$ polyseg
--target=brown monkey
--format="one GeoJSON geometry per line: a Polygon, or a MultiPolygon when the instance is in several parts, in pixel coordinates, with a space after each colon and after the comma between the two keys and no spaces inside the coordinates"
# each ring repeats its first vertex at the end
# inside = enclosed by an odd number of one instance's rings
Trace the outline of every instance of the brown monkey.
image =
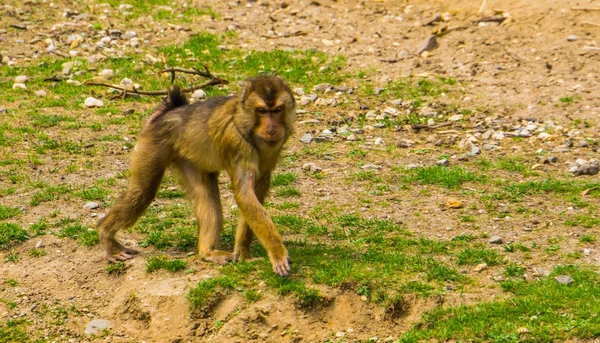
{"type": "Polygon", "coordinates": [[[272,76],[258,76],[245,81],[243,92],[236,96],[215,97],[191,105],[177,87],[172,88],[164,102],[151,116],[141,133],[133,154],[130,170],[131,174],[127,191],[116,201],[110,211],[98,224],[99,235],[108,260],[128,260],[138,251],[122,246],[115,238],[116,232],[133,225],[155,197],[166,168],[172,165],[181,172],[186,189],[195,203],[195,213],[199,228],[198,254],[204,259],[218,263],[250,258],[250,242],[255,234],[266,250],[276,273],[285,277],[290,271],[287,250],[278,231],[262,205],[270,185],[271,174],[276,165],[283,146],[293,130],[295,119],[295,101],[288,85],[280,78],[272,76]],[[214,249],[220,237],[223,219],[218,184],[219,171],[227,170],[232,181],[235,198],[241,214],[236,234],[234,253],[214,249]]]}

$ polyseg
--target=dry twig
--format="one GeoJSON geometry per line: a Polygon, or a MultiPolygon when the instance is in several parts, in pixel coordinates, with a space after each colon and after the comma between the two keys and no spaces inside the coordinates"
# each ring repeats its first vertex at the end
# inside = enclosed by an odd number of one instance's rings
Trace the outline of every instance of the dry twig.
{"type": "MultiPolygon", "coordinates": [[[[199,85],[181,89],[182,92],[187,93],[209,86],[230,83],[226,79],[215,76],[210,72],[207,65],[204,65],[205,71],[201,71],[195,68],[189,69],[185,69],[178,67],[173,67],[164,69],[159,72],[160,73],[166,72],[171,73],[171,85],[174,81],[176,72],[177,72],[201,76],[209,79],[209,80],[199,85]]],[[[89,80],[82,83],[91,86],[101,86],[113,88],[122,91],[114,98],[124,97],[128,94],[133,94],[154,96],[167,95],[169,90],[151,91],[145,91],[134,88],[124,87],[119,85],[102,82],[97,82],[89,80]]]]}

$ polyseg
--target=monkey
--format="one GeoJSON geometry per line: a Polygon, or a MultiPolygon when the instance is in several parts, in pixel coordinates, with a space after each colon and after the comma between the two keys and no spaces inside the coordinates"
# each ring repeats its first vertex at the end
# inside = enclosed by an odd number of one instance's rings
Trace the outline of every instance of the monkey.
{"type": "Polygon", "coordinates": [[[113,262],[131,259],[138,251],[122,246],[115,237],[118,231],[133,226],[155,197],[167,167],[172,167],[182,175],[182,183],[188,196],[192,199],[199,232],[197,252],[202,259],[220,264],[250,259],[250,243],[255,235],[267,252],[275,273],[286,277],[290,271],[290,260],[281,235],[263,207],[263,203],[270,187],[271,175],[277,164],[284,144],[293,132],[296,118],[296,105],[294,97],[286,81],[277,76],[260,75],[243,81],[243,90],[236,95],[211,97],[203,101],[190,104],[185,96],[177,86],[171,87],[166,98],[153,112],[143,128],[132,155],[127,189],[114,203],[105,217],[99,220],[97,228],[106,259],[113,262]],[[230,176],[235,200],[241,213],[237,227],[233,253],[214,249],[220,238],[223,222],[223,217],[218,184],[219,173],[225,170],[230,176]]]}

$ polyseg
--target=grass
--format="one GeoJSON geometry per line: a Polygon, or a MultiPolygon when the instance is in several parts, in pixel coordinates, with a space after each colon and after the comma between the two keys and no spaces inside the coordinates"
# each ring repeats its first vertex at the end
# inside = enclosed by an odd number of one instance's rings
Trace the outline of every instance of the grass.
{"type": "Polygon", "coordinates": [[[13,223],[1,222],[0,225],[0,250],[7,250],[16,245],[29,239],[29,236],[27,231],[23,229],[17,224],[13,223]]]}
{"type": "Polygon", "coordinates": [[[433,339],[444,341],[448,339],[483,342],[561,342],[573,337],[589,341],[600,334],[600,321],[596,315],[600,309],[600,303],[589,299],[595,299],[600,289],[599,277],[597,272],[574,266],[556,267],[552,275],[569,274],[575,281],[569,285],[562,285],[550,277],[532,281],[518,280],[506,281],[501,285],[513,295],[505,299],[464,306],[436,309],[425,314],[422,320],[409,331],[401,336],[400,342],[407,343],[425,341],[433,339]]]}
{"type": "Polygon", "coordinates": [[[170,272],[176,272],[185,269],[187,264],[186,260],[176,259],[170,259],[164,255],[151,257],[146,260],[146,271],[149,273],[162,269],[164,269],[170,272]]]}
{"type": "Polygon", "coordinates": [[[460,167],[452,167],[433,166],[429,167],[421,167],[417,168],[400,170],[395,170],[402,173],[401,179],[406,182],[418,182],[422,184],[431,184],[440,185],[447,188],[455,188],[466,182],[480,182],[484,181],[484,177],[475,173],[466,170],[460,167]]]}

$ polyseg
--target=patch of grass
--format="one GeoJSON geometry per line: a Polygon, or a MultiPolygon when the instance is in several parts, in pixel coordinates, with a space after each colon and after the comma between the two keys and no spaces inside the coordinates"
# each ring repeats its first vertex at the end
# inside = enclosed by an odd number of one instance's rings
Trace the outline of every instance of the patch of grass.
{"type": "Polygon", "coordinates": [[[25,241],[29,238],[28,232],[20,227],[18,224],[12,223],[2,222],[0,225],[0,250],[7,250],[14,246],[19,244],[25,241]]]}
{"type": "MultiPolygon", "coordinates": [[[[565,195],[577,195],[586,189],[598,189],[600,186],[600,182],[596,181],[589,182],[578,180],[565,180],[550,178],[542,180],[536,180],[512,183],[500,186],[500,190],[484,197],[485,198],[493,200],[506,200],[514,202],[520,201],[523,197],[534,194],[542,194],[547,193],[565,195]]],[[[590,191],[589,195],[597,197],[598,195],[590,191]]]]}
{"type": "Polygon", "coordinates": [[[237,284],[237,280],[226,276],[218,277],[199,282],[197,286],[190,289],[187,298],[189,301],[192,312],[197,312],[210,302],[211,298],[221,291],[227,292],[235,288],[237,284]]]}
{"type": "Polygon", "coordinates": [[[498,253],[494,250],[488,249],[482,246],[476,246],[476,247],[464,249],[457,256],[457,263],[460,265],[473,265],[483,263],[485,263],[489,266],[494,266],[500,263],[500,257],[498,253]]]}
{"type": "Polygon", "coordinates": [[[108,275],[116,276],[124,274],[127,268],[126,264],[123,262],[120,262],[116,263],[111,263],[107,266],[106,271],[108,275]]]}
{"type": "Polygon", "coordinates": [[[79,223],[75,223],[73,224],[67,225],[54,234],[59,237],[67,237],[78,241],[82,245],[88,247],[94,246],[99,243],[98,233],[95,229],[91,229],[79,223]]]}
{"type": "Polygon", "coordinates": [[[35,193],[32,197],[30,204],[32,206],[36,206],[44,202],[54,201],[59,199],[60,195],[68,194],[71,190],[69,186],[59,185],[60,186],[47,187],[44,189],[35,193]]]}
{"type": "Polygon", "coordinates": [[[296,179],[297,177],[295,173],[279,173],[274,176],[271,181],[271,184],[276,187],[279,186],[288,186],[293,183],[296,179]]]}
{"type": "Polygon", "coordinates": [[[506,266],[506,267],[504,271],[504,275],[508,277],[522,277],[525,273],[525,268],[520,266],[515,263],[511,263],[506,266]]]}
{"type": "Polygon", "coordinates": [[[170,259],[164,255],[157,256],[151,257],[146,260],[146,271],[149,273],[153,272],[157,270],[164,269],[171,272],[176,272],[185,269],[187,264],[186,260],[176,259],[170,259]]]}
{"type": "Polygon", "coordinates": [[[38,249],[34,248],[35,249],[31,249],[30,252],[29,252],[32,257],[40,257],[48,255],[46,250],[42,248],[38,249]]]}
{"type": "Polygon", "coordinates": [[[18,215],[22,213],[22,209],[15,207],[7,207],[0,205],[0,220],[4,220],[9,219],[18,215]]]}
{"type": "Polygon", "coordinates": [[[559,98],[559,101],[566,104],[571,104],[580,99],[580,97],[575,95],[576,96],[570,95],[566,95],[568,96],[563,96],[559,98]]]}
{"type": "Polygon", "coordinates": [[[301,196],[301,193],[297,188],[289,186],[285,186],[285,187],[278,188],[275,192],[276,196],[289,197],[296,197],[301,196]]]}
{"type": "Polygon", "coordinates": [[[551,277],[530,282],[523,280],[512,280],[502,283],[514,294],[507,299],[503,297],[499,300],[471,305],[448,308],[437,308],[425,314],[420,322],[414,325],[412,329],[401,336],[400,343],[412,343],[434,340],[443,341],[452,340],[486,342],[562,342],[572,338],[591,341],[600,331],[600,322],[596,314],[600,312],[600,303],[589,299],[595,299],[600,291],[600,276],[594,271],[570,266],[555,268],[554,275],[568,274],[575,280],[572,284],[564,285],[557,282],[551,277]]]}
{"type": "Polygon", "coordinates": [[[23,317],[18,319],[9,319],[5,322],[0,322],[0,343],[25,342],[31,341],[27,333],[26,326],[27,321],[23,317]]]}
{"type": "Polygon", "coordinates": [[[11,262],[15,263],[19,261],[20,257],[19,253],[11,252],[7,255],[5,262],[11,262]]]}
{"type": "Polygon", "coordinates": [[[452,167],[432,166],[430,167],[424,167],[408,169],[404,169],[404,175],[403,179],[408,182],[416,181],[422,184],[435,184],[450,188],[454,188],[459,186],[466,182],[479,182],[483,181],[483,177],[472,172],[467,171],[460,167],[452,167]]]}
{"type": "Polygon", "coordinates": [[[10,278],[5,280],[7,281],[6,282],[9,286],[14,287],[18,286],[19,284],[19,283],[16,279],[10,278]]]}
{"type": "Polygon", "coordinates": [[[596,242],[596,237],[593,235],[582,235],[579,240],[583,243],[592,243],[596,242]]]}
{"type": "Polygon", "coordinates": [[[499,159],[499,161],[494,164],[496,168],[510,172],[522,174],[525,177],[531,176],[535,176],[539,175],[537,172],[530,170],[524,162],[524,159],[519,157],[513,157],[511,158],[503,158],[499,159]]]}

